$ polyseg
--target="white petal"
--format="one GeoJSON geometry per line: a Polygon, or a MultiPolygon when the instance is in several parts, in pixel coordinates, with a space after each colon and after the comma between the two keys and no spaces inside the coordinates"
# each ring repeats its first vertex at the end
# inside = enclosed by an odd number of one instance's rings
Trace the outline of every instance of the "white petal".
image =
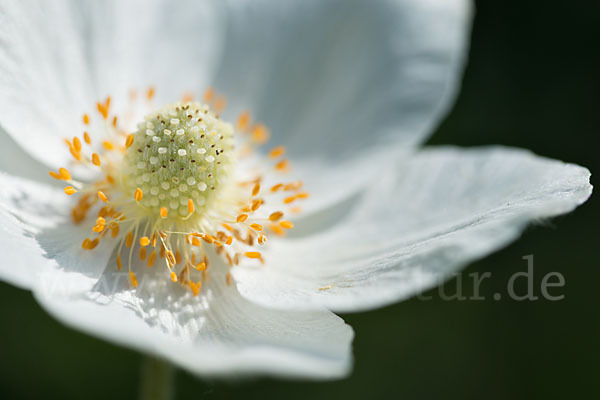
{"type": "Polygon", "coordinates": [[[48,167],[33,158],[18,145],[10,135],[8,135],[0,126],[0,171],[11,175],[26,178],[32,180],[49,183],[48,167]]]}
{"type": "Polygon", "coordinates": [[[470,2],[465,0],[396,0],[371,2],[349,1],[230,1],[229,28],[226,45],[215,82],[215,87],[228,95],[229,104],[226,117],[233,118],[237,112],[249,108],[257,119],[266,123],[274,137],[269,145],[286,144],[295,174],[304,180],[313,196],[305,203],[303,215],[323,209],[354,194],[389,162],[389,157],[398,157],[399,151],[408,151],[424,141],[450,106],[457,91],[467,48],[471,16],[470,2]]]}
{"type": "MultiPolygon", "coordinates": [[[[25,149],[41,161],[53,167],[63,164],[69,153],[60,139],[82,134],[82,113],[89,112],[95,117],[95,102],[109,95],[126,96],[131,88],[141,89],[156,84],[160,102],[176,100],[186,90],[197,90],[207,84],[220,42],[219,30],[223,24],[208,3],[180,2],[175,5],[168,1],[42,1],[4,1],[0,3],[0,125],[25,149]]],[[[116,105],[120,97],[114,97],[116,105]]]]}
{"type": "Polygon", "coordinates": [[[380,306],[404,299],[440,283],[452,273],[469,262],[484,256],[516,239],[529,223],[568,212],[586,200],[591,192],[588,169],[536,156],[526,151],[499,147],[465,150],[449,147],[428,149],[412,158],[398,162],[394,169],[385,174],[361,196],[338,206],[334,213],[321,220],[317,214],[306,226],[297,225],[300,236],[272,244],[272,251],[266,253],[267,265],[262,268],[241,267],[233,269],[240,293],[252,301],[280,307],[301,309],[324,306],[337,311],[354,311],[380,306]],[[303,237],[303,231],[312,233],[303,237]]]}
{"type": "Polygon", "coordinates": [[[328,311],[286,312],[267,309],[253,304],[242,298],[233,286],[226,286],[224,274],[228,267],[212,262],[210,276],[211,282],[205,285],[201,296],[193,297],[190,292],[171,282],[165,271],[159,267],[149,270],[145,266],[133,265],[141,284],[136,291],[130,291],[126,273],[116,271],[114,258],[108,263],[115,241],[105,240],[93,251],[83,251],[79,245],[87,233],[85,227],[73,227],[66,217],[70,209],[68,199],[60,190],[0,173],[0,240],[3,244],[3,260],[0,266],[0,279],[33,291],[40,303],[61,320],[73,327],[89,333],[166,359],[194,373],[205,375],[232,375],[267,374],[325,379],[345,376],[350,370],[352,360],[351,353],[352,329],[338,317],[328,311]]]}
{"type": "Polygon", "coordinates": [[[231,2],[231,14],[225,51],[218,72],[215,86],[229,95],[231,108],[235,111],[250,107],[258,119],[264,121],[272,130],[275,142],[287,144],[292,155],[324,159],[334,162],[359,152],[369,153],[376,145],[398,144],[412,146],[422,143],[448,107],[455,93],[462,70],[470,25],[470,2],[461,0],[396,0],[369,2],[340,0],[336,1],[235,1],[231,2]]]}
{"type": "Polygon", "coordinates": [[[2,245],[3,256],[0,265],[0,279],[23,288],[42,287],[47,290],[54,290],[54,286],[67,275],[70,286],[60,285],[65,291],[64,295],[80,292],[93,286],[104,270],[114,244],[101,242],[99,251],[94,253],[83,251],[80,246],[82,240],[90,233],[89,225],[75,226],[70,223],[69,215],[70,207],[69,200],[60,189],[0,173],[0,241],[2,245]],[[57,277],[56,270],[61,268],[61,275],[57,277]]]}
{"type": "Polygon", "coordinates": [[[92,292],[84,297],[66,297],[47,292],[35,292],[37,299],[49,312],[72,327],[165,359],[193,373],[205,376],[232,376],[264,374],[322,379],[338,378],[347,375],[351,366],[351,351],[352,329],[338,317],[328,311],[297,312],[277,311],[255,305],[242,298],[233,286],[226,286],[224,276],[213,263],[209,280],[198,297],[193,297],[191,292],[171,282],[163,269],[135,268],[140,282],[136,290],[128,289],[127,274],[107,271],[92,292]]]}

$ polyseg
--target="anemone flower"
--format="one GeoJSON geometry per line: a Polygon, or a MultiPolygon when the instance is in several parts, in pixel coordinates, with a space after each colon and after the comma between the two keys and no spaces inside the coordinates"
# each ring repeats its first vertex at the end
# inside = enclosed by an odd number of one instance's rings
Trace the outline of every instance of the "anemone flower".
{"type": "Polygon", "coordinates": [[[257,1],[168,1],[0,1],[0,103],[1,149],[0,236],[3,254],[0,279],[31,291],[44,309],[69,326],[134,349],[203,376],[262,374],[327,379],[342,377],[351,371],[353,330],[333,313],[361,311],[400,301],[438,284],[458,269],[516,239],[528,223],[571,211],[592,193],[587,169],[511,148],[420,147],[442,117],[455,96],[464,63],[472,11],[467,0],[320,1],[257,1]]]}

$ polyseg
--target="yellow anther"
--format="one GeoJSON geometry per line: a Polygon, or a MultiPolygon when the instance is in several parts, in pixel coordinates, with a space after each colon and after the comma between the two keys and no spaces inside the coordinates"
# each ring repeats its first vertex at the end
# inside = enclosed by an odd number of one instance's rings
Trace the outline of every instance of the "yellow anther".
{"type": "Polygon", "coordinates": [[[260,199],[256,199],[252,202],[251,206],[251,210],[253,211],[256,211],[263,203],[264,202],[260,199]]]}
{"type": "Polygon", "coordinates": [[[223,111],[225,109],[227,102],[226,98],[223,96],[219,96],[219,97],[215,99],[214,106],[214,108],[215,112],[219,113],[223,111]]]}
{"type": "Polygon", "coordinates": [[[49,171],[49,175],[55,179],[60,180],[63,178],[60,175],[53,171],[49,171]]]}
{"type": "Polygon", "coordinates": [[[177,277],[176,273],[172,271],[170,274],[170,277],[173,282],[177,282],[177,277]]]}
{"type": "Polygon", "coordinates": [[[285,154],[285,147],[281,146],[280,146],[273,148],[269,153],[269,157],[272,158],[277,158],[285,154]]]}
{"type": "Polygon", "coordinates": [[[270,227],[273,232],[278,235],[281,236],[285,235],[285,231],[278,225],[276,224],[272,224],[270,227]]]}
{"type": "Polygon", "coordinates": [[[204,93],[203,98],[206,103],[211,102],[213,98],[215,93],[213,89],[208,87],[204,93]]]}
{"type": "Polygon", "coordinates": [[[226,275],[226,283],[229,287],[232,283],[232,275],[228,272],[226,275]]]}
{"type": "Polygon", "coordinates": [[[126,144],[125,142],[126,148],[128,148],[133,144],[134,140],[134,134],[129,134],[126,139],[126,144]]]}
{"type": "Polygon", "coordinates": [[[234,237],[230,236],[226,239],[226,242],[224,242],[228,245],[231,245],[233,241],[233,238],[234,237]]]}
{"type": "Polygon", "coordinates": [[[103,141],[103,143],[102,143],[104,148],[109,151],[114,149],[114,144],[112,142],[108,141],[103,141]]]}
{"type": "Polygon", "coordinates": [[[111,230],[112,231],[111,234],[112,237],[115,238],[118,236],[120,228],[119,225],[113,222],[109,227],[111,230]],[[113,225],[114,224],[116,225],[113,225]]]}
{"type": "Polygon", "coordinates": [[[287,191],[300,189],[303,185],[303,183],[302,181],[298,181],[298,182],[289,183],[284,186],[284,190],[287,191]]]}
{"type": "Polygon", "coordinates": [[[290,229],[294,227],[294,224],[290,221],[284,220],[279,222],[280,227],[284,228],[285,229],[290,229]]]}
{"type": "Polygon", "coordinates": [[[168,209],[165,207],[161,207],[159,213],[161,217],[162,218],[166,218],[168,214],[168,209]]]}
{"type": "Polygon", "coordinates": [[[125,245],[129,248],[132,246],[133,242],[133,231],[132,233],[131,231],[127,233],[125,245]]]}
{"type": "Polygon", "coordinates": [[[65,168],[59,168],[59,172],[61,179],[66,180],[68,181],[72,179],[70,172],[65,168]]]}
{"type": "Polygon", "coordinates": [[[289,161],[287,160],[282,160],[275,165],[275,168],[279,171],[284,171],[288,169],[289,165],[289,161]]]}
{"type": "Polygon", "coordinates": [[[260,235],[257,240],[258,244],[260,245],[264,245],[266,243],[267,239],[268,238],[264,235],[260,235]]]}
{"type": "Polygon", "coordinates": [[[211,235],[206,234],[202,236],[202,239],[206,242],[210,244],[214,243],[215,240],[214,239],[211,235]]]}
{"type": "Polygon", "coordinates": [[[146,96],[148,100],[150,100],[154,97],[155,93],[155,88],[151,86],[147,89],[146,96]]]}
{"type": "Polygon", "coordinates": [[[78,152],[80,152],[82,148],[82,145],[80,139],[77,137],[73,137],[73,148],[78,152]]]}
{"type": "Polygon", "coordinates": [[[78,191],[72,186],[69,186],[64,188],[64,193],[68,195],[72,195],[78,191]]]}
{"type": "Polygon", "coordinates": [[[199,262],[195,267],[198,271],[202,271],[206,270],[207,266],[205,262],[199,262]]]}
{"type": "Polygon", "coordinates": [[[202,286],[202,282],[201,281],[195,282],[189,281],[188,284],[193,293],[194,296],[197,296],[200,291],[202,286]]]}
{"type": "Polygon", "coordinates": [[[252,196],[256,196],[260,191],[260,184],[258,183],[256,183],[253,188],[252,191],[252,196]]]}
{"type": "Polygon", "coordinates": [[[177,262],[176,258],[172,251],[171,250],[167,250],[169,251],[166,251],[166,255],[167,261],[170,267],[174,266],[177,262]]]}
{"type": "Polygon", "coordinates": [[[188,103],[193,101],[195,96],[193,92],[189,92],[189,91],[185,93],[184,94],[181,99],[182,102],[184,103],[188,103]]]}
{"type": "Polygon", "coordinates": [[[262,256],[260,252],[248,252],[244,253],[246,257],[254,259],[258,259],[262,258],[262,256]]]}
{"type": "Polygon", "coordinates": [[[91,144],[91,138],[88,132],[86,131],[84,131],[83,136],[85,143],[89,145],[91,144]]]}
{"type": "Polygon", "coordinates": [[[246,221],[248,217],[248,215],[246,214],[241,214],[237,216],[236,221],[236,222],[240,223],[246,221]]]}
{"type": "Polygon", "coordinates": [[[255,230],[257,231],[261,231],[263,230],[263,226],[259,224],[255,223],[251,223],[253,224],[250,224],[250,227],[255,230]]]}
{"type": "Polygon", "coordinates": [[[91,229],[95,232],[98,233],[102,232],[105,228],[105,225],[97,224],[91,229]]]}
{"type": "Polygon", "coordinates": [[[101,201],[106,202],[104,203],[108,202],[108,198],[105,193],[101,192],[103,191],[98,191],[97,194],[101,201]]]}
{"type": "Polygon", "coordinates": [[[90,123],[90,118],[88,114],[84,114],[83,117],[83,123],[87,125],[90,123]]]}
{"type": "Polygon", "coordinates": [[[237,123],[237,128],[242,131],[244,131],[248,128],[250,120],[250,114],[248,111],[244,111],[239,115],[237,123]]]}
{"type": "Polygon", "coordinates": [[[283,188],[284,185],[281,183],[277,184],[275,184],[275,185],[271,187],[271,191],[274,192],[276,192],[282,188],[283,188]]]}
{"type": "Polygon", "coordinates": [[[131,286],[133,286],[135,289],[138,285],[138,283],[136,275],[131,271],[129,271],[129,278],[131,286]]]}
{"type": "Polygon", "coordinates": [[[189,214],[195,213],[194,212],[194,203],[192,199],[188,199],[188,210],[189,214]]]}
{"type": "Polygon", "coordinates": [[[112,125],[115,129],[116,128],[118,120],[118,117],[116,116],[114,116],[112,120],[112,125]]]}
{"type": "Polygon", "coordinates": [[[266,142],[269,138],[270,134],[267,128],[262,124],[258,124],[256,125],[255,125],[252,131],[252,140],[258,143],[262,143],[266,142]]]}
{"type": "Polygon", "coordinates": [[[70,148],[70,152],[74,159],[78,161],[81,161],[81,154],[78,152],[72,147],[70,148]]]}
{"type": "Polygon", "coordinates": [[[283,217],[284,213],[280,211],[276,211],[271,214],[270,213],[269,220],[274,222],[278,220],[283,217]]]}
{"type": "Polygon", "coordinates": [[[142,246],[148,246],[150,243],[150,239],[146,236],[142,236],[139,240],[139,244],[142,246]]]}
{"type": "Polygon", "coordinates": [[[148,258],[147,265],[150,269],[155,264],[156,258],[156,251],[153,251],[148,258]]]}
{"type": "Polygon", "coordinates": [[[99,166],[101,165],[101,161],[99,155],[97,153],[93,153],[92,156],[92,163],[97,166],[99,166]]]}
{"type": "Polygon", "coordinates": [[[134,198],[136,202],[138,202],[142,200],[143,196],[143,191],[139,187],[135,190],[134,194],[134,198]]]}
{"type": "Polygon", "coordinates": [[[89,241],[87,248],[89,250],[91,250],[95,248],[99,243],[99,239],[97,238],[94,239],[89,241]]]}
{"type": "Polygon", "coordinates": [[[291,196],[284,198],[283,202],[286,204],[289,204],[296,200],[297,197],[294,195],[295,196],[291,196]]]}
{"type": "Polygon", "coordinates": [[[146,247],[141,247],[139,251],[139,257],[141,261],[144,261],[146,259],[147,253],[146,247]]]}
{"type": "Polygon", "coordinates": [[[118,270],[122,270],[122,263],[120,254],[117,254],[117,264],[118,270]]]}
{"type": "Polygon", "coordinates": [[[103,119],[107,120],[109,111],[111,98],[108,96],[104,104],[100,102],[97,103],[97,108],[98,112],[102,115],[103,119]]]}

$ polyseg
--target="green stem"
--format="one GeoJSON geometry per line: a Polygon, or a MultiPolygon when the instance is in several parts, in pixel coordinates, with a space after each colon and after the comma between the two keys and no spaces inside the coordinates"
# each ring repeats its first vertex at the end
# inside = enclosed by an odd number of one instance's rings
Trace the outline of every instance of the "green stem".
{"type": "Polygon", "coordinates": [[[149,356],[145,356],[142,361],[140,381],[140,385],[139,400],[170,400],[174,398],[174,368],[168,362],[149,356]]]}

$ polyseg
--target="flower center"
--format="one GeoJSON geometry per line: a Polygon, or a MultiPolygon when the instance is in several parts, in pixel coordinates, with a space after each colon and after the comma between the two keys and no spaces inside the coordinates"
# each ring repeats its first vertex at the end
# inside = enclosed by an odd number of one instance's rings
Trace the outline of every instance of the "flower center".
{"type": "Polygon", "coordinates": [[[133,193],[139,188],[143,194],[142,199],[138,202],[148,214],[155,215],[161,214],[168,218],[185,218],[190,215],[189,202],[193,201],[197,217],[201,216],[205,210],[210,208],[217,194],[230,181],[235,162],[233,129],[231,125],[220,120],[217,115],[210,111],[208,106],[197,103],[177,103],[147,115],[137,126],[137,130],[133,135],[133,141],[128,148],[123,160],[122,171],[122,182],[126,192],[133,193]]]}
{"type": "MultiPolygon", "coordinates": [[[[263,262],[262,253],[255,248],[266,245],[268,234],[285,235],[285,230],[293,228],[293,223],[283,218],[285,214],[299,212],[296,201],[307,198],[309,194],[301,191],[302,182],[280,182],[265,188],[263,184],[266,174],[285,174],[289,168],[284,147],[275,147],[264,156],[257,152],[251,157],[255,149],[266,142],[270,134],[263,124],[252,124],[248,112],[241,113],[235,127],[221,120],[211,108],[218,110],[225,106],[223,97],[213,100],[214,92],[208,90],[203,98],[208,104],[195,103],[189,98],[147,114],[132,132],[119,124],[120,118],[110,110],[111,98],[95,104],[101,119],[84,114],[82,119],[85,130],[81,136],[65,139],[74,164],[92,169],[99,177],[93,182],[76,181],[66,167],[49,173],[52,177],[68,183],[63,192],[69,196],[78,194],[79,198],[72,210],[73,223],[88,223],[93,233],[81,242],[83,250],[94,250],[105,237],[117,240],[116,264],[119,271],[126,266],[131,287],[137,288],[141,262],[151,269],[161,259],[172,281],[188,287],[196,296],[207,277],[210,253],[225,257],[230,268],[248,259],[263,262]]],[[[150,108],[155,89],[149,88],[143,108],[150,108]]],[[[124,111],[125,121],[136,113],[124,111]]],[[[232,274],[226,272],[226,283],[231,284],[232,274]]],[[[131,110],[140,109],[140,104],[131,104],[131,110]]]]}

